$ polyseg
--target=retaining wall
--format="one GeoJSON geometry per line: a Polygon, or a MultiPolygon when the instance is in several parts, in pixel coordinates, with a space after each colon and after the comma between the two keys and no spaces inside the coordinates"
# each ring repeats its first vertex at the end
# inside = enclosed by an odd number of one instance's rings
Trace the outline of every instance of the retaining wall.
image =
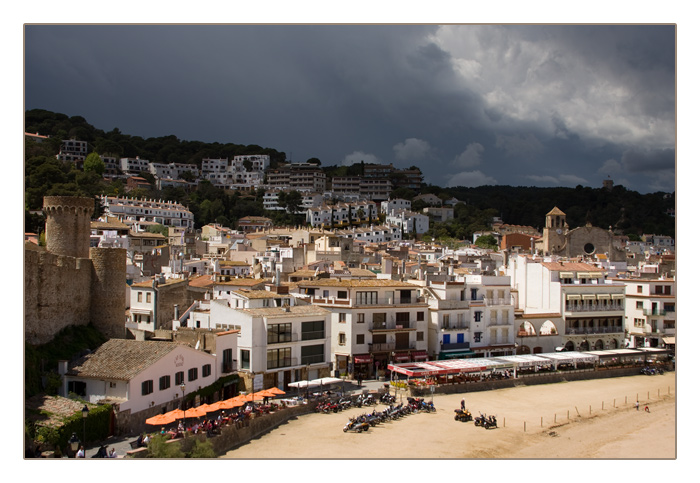
{"type": "MultiPolygon", "coordinates": [[[[234,424],[223,427],[220,434],[207,438],[206,434],[190,435],[183,439],[173,440],[168,444],[180,444],[183,452],[188,452],[192,447],[197,439],[210,441],[217,455],[221,455],[259,436],[284,423],[301,415],[313,412],[314,403],[292,406],[267,414],[258,416],[240,423],[238,425],[234,424]]],[[[149,452],[144,448],[127,452],[127,457],[136,458],[145,458],[149,452]]],[[[260,455],[262,459],[267,455],[260,455]]]]}

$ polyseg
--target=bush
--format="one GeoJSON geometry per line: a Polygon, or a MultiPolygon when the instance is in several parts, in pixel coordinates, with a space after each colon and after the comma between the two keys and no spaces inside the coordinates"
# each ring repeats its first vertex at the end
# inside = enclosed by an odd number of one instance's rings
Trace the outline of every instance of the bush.
{"type": "Polygon", "coordinates": [[[175,443],[167,444],[167,436],[158,434],[152,436],[149,441],[147,446],[148,454],[147,458],[182,458],[186,455],[181,451],[179,442],[175,443]]]}
{"type": "Polygon", "coordinates": [[[188,453],[187,457],[192,458],[216,458],[217,456],[210,441],[206,440],[204,441],[196,440],[192,450],[188,453]]]}

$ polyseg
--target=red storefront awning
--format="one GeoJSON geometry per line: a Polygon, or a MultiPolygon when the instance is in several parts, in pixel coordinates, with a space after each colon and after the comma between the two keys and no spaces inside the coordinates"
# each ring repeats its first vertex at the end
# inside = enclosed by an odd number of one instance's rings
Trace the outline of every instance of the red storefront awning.
{"type": "Polygon", "coordinates": [[[427,352],[425,351],[417,351],[412,353],[413,361],[424,361],[428,360],[429,356],[427,352]]]}
{"type": "Polygon", "coordinates": [[[402,352],[400,353],[396,353],[393,358],[395,361],[400,362],[406,362],[410,361],[410,354],[407,352],[402,352]]]}
{"type": "Polygon", "coordinates": [[[361,354],[363,355],[358,355],[354,356],[354,362],[357,364],[371,363],[371,355],[369,354],[361,354]]]}

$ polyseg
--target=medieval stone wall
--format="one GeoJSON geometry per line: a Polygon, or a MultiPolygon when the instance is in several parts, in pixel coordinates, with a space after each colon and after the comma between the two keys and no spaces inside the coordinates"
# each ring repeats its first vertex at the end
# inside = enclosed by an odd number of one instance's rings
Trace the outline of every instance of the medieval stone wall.
{"type": "Polygon", "coordinates": [[[30,344],[37,345],[50,342],[59,331],[66,327],[76,325],[87,325],[90,319],[90,300],[92,277],[92,264],[90,259],[63,256],[36,250],[25,250],[24,276],[25,320],[25,338],[30,344]]]}

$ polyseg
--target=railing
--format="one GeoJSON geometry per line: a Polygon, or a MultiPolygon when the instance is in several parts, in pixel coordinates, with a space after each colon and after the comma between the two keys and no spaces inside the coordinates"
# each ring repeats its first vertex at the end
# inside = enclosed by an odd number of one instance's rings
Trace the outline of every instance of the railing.
{"type": "Polygon", "coordinates": [[[407,344],[385,343],[368,343],[370,353],[371,352],[399,351],[404,350],[415,350],[415,343],[411,342],[407,344]]]}
{"type": "Polygon", "coordinates": [[[568,312],[584,312],[605,311],[620,311],[624,310],[623,306],[619,304],[609,305],[571,305],[567,304],[565,311],[568,312]]]}
{"type": "Polygon", "coordinates": [[[604,327],[582,328],[566,328],[565,334],[570,335],[582,335],[591,334],[614,333],[620,333],[624,332],[624,328],[621,325],[616,327],[604,327]]]}
{"type": "Polygon", "coordinates": [[[267,364],[267,369],[274,369],[286,367],[297,366],[298,364],[298,359],[295,357],[286,357],[281,359],[273,360],[269,360],[267,364]]]}
{"type": "Polygon", "coordinates": [[[453,350],[470,349],[470,343],[468,342],[464,342],[462,343],[452,343],[442,344],[441,346],[441,350],[445,351],[446,350],[453,350]]]}
{"type": "Polygon", "coordinates": [[[486,299],[483,299],[486,306],[506,305],[510,305],[510,303],[509,299],[503,298],[493,298],[489,299],[485,298],[486,299]]]}
{"type": "Polygon", "coordinates": [[[411,321],[404,322],[373,322],[370,330],[391,330],[412,329],[416,329],[416,323],[411,321]]]}
{"type": "Polygon", "coordinates": [[[656,316],[664,316],[667,314],[667,310],[655,309],[643,309],[643,314],[646,316],[651,316],[649,315],[656,316]]]}
{"type": "Polygon", "coordinates": [[[237,370],[237,361],[225,361],[223,362],[222,363],[222,373],[224,374],[234,372],[237,370]]]}
{"type": "Polygon", "coordinates": [[[445,331],[454,330],[464,330],[464,329],[468,330],[469,328],[469,324],[467,323],[452,323],[448,324],[445,324],[440,328],[445,331]]]}
{"type": "Polygon", "coordinates": [[[273,338],[268,337],[267,344],[269,345],[280,344],[284,344],[292,342],[298,342],[300,339],[298,333],[286,333],[284,334],[276,334],[279,336],[273,339],[273,338]]]}

